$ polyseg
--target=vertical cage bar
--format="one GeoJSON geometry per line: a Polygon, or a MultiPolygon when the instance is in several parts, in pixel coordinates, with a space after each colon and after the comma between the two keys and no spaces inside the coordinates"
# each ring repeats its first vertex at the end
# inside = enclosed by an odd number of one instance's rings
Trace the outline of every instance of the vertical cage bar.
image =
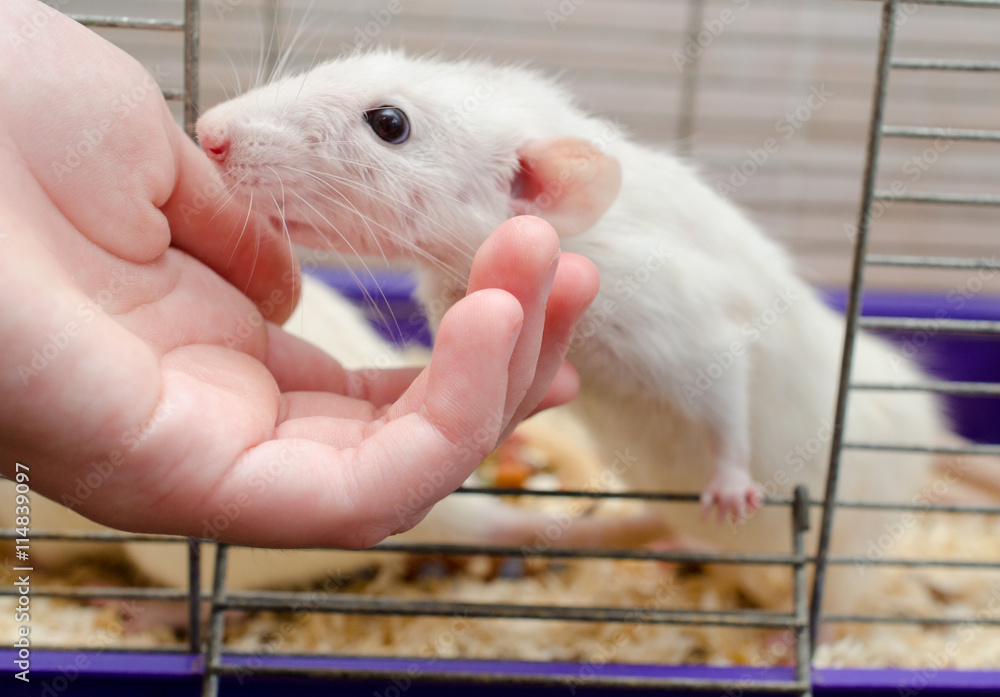
{"type": "Polygon", "coordinates": [[[262,50],[261,63],[262,67],[261,78],[266,82],[277,78],[276,72],[279,60],[280,50],[278,33],[280,25],[280,15],[281,11],[280,0],[267,0],[266,6],[262,14],[262,50]]]}
{"type": "MultiPolygon", "coordinates": [[[[191,138],[195,137],[195,125],[198,116],[200,41],[200,9],[199,0],[185,0],[184,13],[184,129],[191,138]]],[[[189,623],[189,646],[192,653],[200,652],[201,628],[200,616],[201,582],[201,548],[198,540],[189,537],[189,588],[190,592],[189,623]]]]}
{"type": "Polygon", "coordinates": [[[200,13],[199,0],[185,0],[184,13],[184,127],[189,136],[195,138],[194,130],[198,115],[199,83],[200,13]]]}
{"type": "Polygon", "coordinates": [[[217,697],[219,690],[219,674],[218,670],[221,664],[221,655],[224,632],[225,611],[221,608],[225,592],[225,580],[227,568],[228,550],[228,545],[218,542],[216,554],[208,640],[205,652],[205,662],[202,686],[202,697],[217,697]]]}
{"type": "MultiPolygon", "coordinates": [[[[700,60],[703,53],[692,58],[692,63],[682,70],[679,112],[676,139],[676,150],[679,155],[686,157],[690,157],[692,153],[692,141],[694,132],[695,110],[695,104],[698,87],[700,60]]],[[[684,46],[691,44],[697,45],[697,36],[703,21],[704,11],[704,0],[688,0],[687,23],[685,33],[684,46]]]]}
{"type": "Polygon", "coordinates": [[[189,557],[189,647],[192,654],[199,653],[200,649],[201,625],[200,603],[201,595],[200,583],[201,573],[201,549],[200,542],[193,538],[188,538],[189,557]]]}
{"type": "Polygon", "coordinates": [[[845,320],[845,332],[829,465],[826,482],[810,609],[810,647],[815,651],[829,551],[836,493],[843,442],[854,342],[858,330],[864,280],[864,269],[867,252],[879,152],[890,68],[890,59],[894,35],[897,0],[884,0],[881,17],[881,29],[877,71],[869,129],[866,162],[863,178],[862,199],[858,217],[851,281],[845,320]]]}
{"type": "MultiPolygon", "coordinates": [[[[793,553],[797,559],[793,568],[795,632],[795,680],[801,684],[809,685],[811,681],[811,631],[808,624],[810,615],[809,611],[807,575],[805,555],[805,534],[810,526],[810,505],[807,487],[800,485],[795,488],[792,507],[793,539],[793,553]]],[[[802,697],[810,697],[811,689],[805,688],[802,693],[802,697]]]]}

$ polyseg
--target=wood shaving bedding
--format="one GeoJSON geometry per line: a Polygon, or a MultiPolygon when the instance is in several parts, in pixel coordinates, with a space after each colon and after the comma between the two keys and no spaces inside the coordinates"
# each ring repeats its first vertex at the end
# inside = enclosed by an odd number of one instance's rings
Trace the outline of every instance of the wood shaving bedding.
{"type": "MultiPolygon", "coordinates": [[[[662,664],[763,665],[789,663],[793,654],[791,634],[769,630],[667,625],[443,617],[371,616],[259,612],[233,617],[227,626],[227,649],[236,652],[494,659],[662,664]]],[[[344,592],[400,599],[524,605],[564,605],[648,609],[741,610],[751,606],[750,593],[704,569],[632,560],[529,560],[520,576],[497,576],[500,566],[488,557],[448,561],[398,556],[380,564],[370,575],[344,584],[324,584],[344,592]]],[[[816,653],[816,666],[994,668],[1000,665],[1000,627],[891,624],[836,626],[816,653]]],[[[856,612],[905,617],[971,617],[1000,622],[1000,573],[996,570],[884,567],[867,567],[863,587],[869,589],[856,612]]],[[[37,647],[130,648],[183,647],[183,637],[164,624],[149,623],[164,604],[115,601],[99,605],[35,596],[31,609],[32,642],[37,647]]],[[[892,554],[907,558],[995,561],[1000,558],[1000,520],[993,517],[966,515],[916,515],[916,525],[897,541],[892,554]]],[[[120,558],[72,564],[69,568],[33,572],[32,587],[53,586],[127,587],[145,584],[120,558]]],[[[0,598],[0,638],[8,644],[15,639],[14,597],[0,598]]],[[[570,488],[585,488],[594,478],[596,460],[558,475],[570,488]]],[[[787,606],[790,573],[778,568],[772,590],[775,606],[787,606]]],[[[552,472],[532,449],[532,466],[540,476],[551,477],[552,472]]],[[[13,580],[10,549],[0,575],[13,580]]],[[[506,478],[521,470],[506,468],[506,478]]],[[[173,604],[174,615],[186,610],[173,604]]]]}
{"type": "MultiPolygon", "coordinates": [[[[356,616],[259,612],[234,620],[227,629],[228,650],[248,653],[277,652],[383,656],[489,658],[555,661],[647,663],[772,664],[787,662],[792,651],[787,638],[773,631],[663,625],[437,617],[356,616]]],[[[746,598],[738,587],[727,587],[706,571],[630,560],[591,560],[552,564],[543,572],[516,578],[490,578],[484,565],[473,563],[457,573],[411,579],[407,561],[400,557],[380,566],[374,576],[344,588],[349,592],[411,600],[442,600],[504,604],[571,604],[576,606],[719,610],[747,608],[746,598]]],[[[837,628],[835,635],[817,650],[817,666],[994,668],[1000,664],[1000,629],[977,626],[939,627],[931,625],[859,624],[837,628]]],[[[1000,620],[1000,575],[995,571],[889,568],[870,571],[875,591],[857,611],[900,616],[941,616],[1000,620]]],[[[147,611],[125,600],[97,606],[50,598],[33,598],[31,628],[35,646],[139,649],[182,646],[182,638],[166,626],[130,631],[129,616],[147,611]]],[[[991,519],[939,515],[923,519],[900,547],[900,555],[988,560],[1000,557],[1000,522],[991,519]]],[[[84,585],[111,585],[108,572],[95,561],[51,574],[33,574],[35,586],[67,584],[67,578],[84,585]]],[[[13,597],[0,599],[0,638],[13,642],[15,629],[13,597]]],[[[128,586],[127,573],[118,580],[128,586]]]]}

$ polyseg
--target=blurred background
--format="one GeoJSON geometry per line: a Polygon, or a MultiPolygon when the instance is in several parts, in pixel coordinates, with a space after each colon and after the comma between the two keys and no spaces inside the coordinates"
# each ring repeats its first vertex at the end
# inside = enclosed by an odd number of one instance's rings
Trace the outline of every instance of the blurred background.
{"type": "MultiPolygon", "coordinates": [[[[858,208],[873,85],[881,3],[861,0],[270,0],[202,0],[201,107],[207,108],[270,72],[288,54],[287,66],[297,70],[359,46],[389,45],[418,53],[439,50],[446,58],[467,55],[528,62],[561,75],[589,110],[623,123],[637,139],[667,147],[693,160],[717,189],[742,204],[769,233],[792,250],[806,279],[834,288],[846,284],[858,208]]],[[[997,208],[962,205],[943,206],[894,202],[876,214],[872,252],[995,258],[1000,232],[997,208]]],[[[1000,72],[896,71],[892,73],[886,124],[1000,129],[1000,72]]],[[[883,145],[878,188],[1000,194],[1000,143],[888,138],[883,145]]],[[[948,8],[904,2],[901,6],[895,56],[997,61],[998,13],[972,8],[948,8]]],[[[181,40],[178,34],[102,28],[101,33],[130,52],[159,75],[164,88],[182,85],[181,40]]],[[[65,12],[182,18],[181,0],[49,0],[65,12]]],[[[952,290],[969,285],[968,272],[872,268],[868,274],[869,286],[952,290]]],[[[995,270],[984,274],[982,292],[1000,292],[995,270]]]]}

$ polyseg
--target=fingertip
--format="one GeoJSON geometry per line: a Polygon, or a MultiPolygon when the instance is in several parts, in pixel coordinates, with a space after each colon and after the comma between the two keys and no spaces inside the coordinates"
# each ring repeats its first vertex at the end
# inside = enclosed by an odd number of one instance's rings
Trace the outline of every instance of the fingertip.
{"type": "Polygon", "coordinates": [[[559,267],[558,282],[573,290],[575,296],[585,300],[584,307],[590,304],[599,291],[601,282],[599,271],[596,266],[590,259],[579,254],[564,252],[559,259],[559,267]]]}
{"type": "Polygon", "coordinates": [[[543,410],[564,404],[575,398],[579,391],[580,383],[579,375],[573,366],[564,360],[551,383],[547,392],[539,404],[532,412],[533,414],[543,410]]]}
{"type": "Polygon", "coordinates": [[[442,318],[426,380],[427,389],[424,401],[425,415],[450,442],[459,442],[469,434],[489,423],[490,436],[483,439],[483,457],[494,448],[506,422],[503,416],[509,386],[511,357],[518,341],[524,321],[524,314],[520,304],[515,297],[503,290],[492,288],[469,294],[454,305],[442,318]]]}
{"type": "Polygon", "coordinates": [[[506,291],[496,288],[487,288],[470,293],[458,302],[443,316],[438,330],[435,345],[452,340],[462,341],[470,332],[481,333],[503,333],[509,335],[508,360],[512,353],[524,321],[524,312],[522,306],[514,296],[506,291]]]}
{"type": "Polygon", "coordinates": [[[530,216],[518,216],[506,220],[500,224],[478,250],[474,259],[474,277],[478,276],[477,271],[486,272],[486,279],[478,283],[476,278],[470,279],[470,288],[487,287],[495,283],[490,281],[499,269],[502,278],[509,276],[512,269],[536,269],[528,273],[529,277],[534,276],[540,267],[554,266],[560,257],[559,240],[555,230],[544,220],[530,216]]]}

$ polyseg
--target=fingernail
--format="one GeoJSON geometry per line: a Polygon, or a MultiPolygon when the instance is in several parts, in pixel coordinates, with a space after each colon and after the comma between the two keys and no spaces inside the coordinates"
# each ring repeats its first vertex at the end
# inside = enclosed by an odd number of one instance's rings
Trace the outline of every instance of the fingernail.
{"type": "Polygon", "coordinates": [[[557,251],[556,255],[552,259],[548,270],[548,274],[542,288],[542,297],[547,300],[554,282],[555,275],[558,269],[558,263],[561,252],[557,251]]]}

